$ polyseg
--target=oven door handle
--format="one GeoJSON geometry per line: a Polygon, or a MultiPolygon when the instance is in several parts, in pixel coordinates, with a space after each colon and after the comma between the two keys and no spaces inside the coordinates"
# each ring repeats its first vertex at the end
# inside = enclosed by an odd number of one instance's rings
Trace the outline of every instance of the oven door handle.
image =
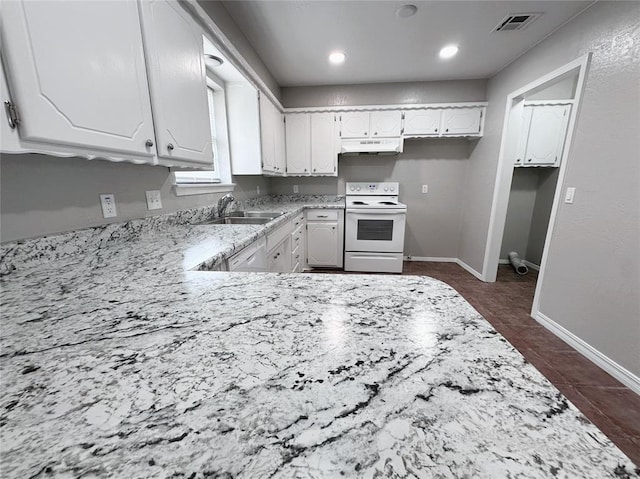
{"type": "Polygon", "coordinates": [[[386,208],[378,209],[350,209],[346,208],[346,213],[350,213],[360,215],[398,215],[396,216],[406,215],[406,210],[390,209],[384,209],[386,208]]]}

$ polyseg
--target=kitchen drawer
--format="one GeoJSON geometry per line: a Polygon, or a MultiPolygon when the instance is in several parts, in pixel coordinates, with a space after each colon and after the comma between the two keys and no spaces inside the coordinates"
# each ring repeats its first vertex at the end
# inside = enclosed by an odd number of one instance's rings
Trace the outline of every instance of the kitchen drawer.
{"type": "Polygon", "coordinates": [[[303,237],[304,231],[301,224],[301,226],[293,232],[291,236],[292,243],[292,250],[294,249],[303,243],[303,237]]]}
{"type": "Polygon", "coordinates": [[[304,224],[304,212],[300,212],[291,222],[292,226],[292,230],[296,231],[295,230],[300,227],[304,224]]]}
{"type": "Polygon", "coordinates": [[[266,241],[264,237],[255,241],[235,255],[228,259],[228,271],[236,271],[240,269],[245,270],[266,270],[265,257],[265,247],[266,241]]]}
{"type": "Polygon", "coordinates": [[[267,251],[270,251],[285,239],[291,232],[291,223],[290,221],[285,224],[272,232],[268,233],[267,238],[267,251]]]}
{"type": "Polygon", "coordinates": [[[322,209],[318,210],[307,210],[307,221],[328,221],[330,220],[337,221],[339,216],[337,209],[322,209]]]}

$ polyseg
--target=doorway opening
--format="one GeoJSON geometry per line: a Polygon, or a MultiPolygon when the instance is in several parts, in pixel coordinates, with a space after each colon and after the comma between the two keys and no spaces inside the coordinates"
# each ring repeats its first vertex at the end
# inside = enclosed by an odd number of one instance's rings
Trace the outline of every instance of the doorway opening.
{"type": "Polygon", "coordinates": [[[564,179],[591,56],[587,54],[509,94],[507,100],[496,179],[496,190],[494,195],[483,267],[483,279],[488,282],[495,282],[499,264],[509,262],[509,253],[516,252],[528,268],[539,269],[537,284],[531,315],[538,310],[540,286],[543,282],[549,244],[553,239],[553,228],[560,201],[565,201],[564,179]]]}

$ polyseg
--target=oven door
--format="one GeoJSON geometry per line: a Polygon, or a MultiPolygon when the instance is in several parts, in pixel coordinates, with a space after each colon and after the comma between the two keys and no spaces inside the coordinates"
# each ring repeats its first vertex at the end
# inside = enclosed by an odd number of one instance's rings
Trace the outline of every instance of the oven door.
{"type": "Polygon", "coordinates": [[[355,210],[347,209],[345,229],[345,251],[360,252],[402,252],[404,245],[404,236],[406,217],[406,212],[392,209],[359,209],[355,210]]]}

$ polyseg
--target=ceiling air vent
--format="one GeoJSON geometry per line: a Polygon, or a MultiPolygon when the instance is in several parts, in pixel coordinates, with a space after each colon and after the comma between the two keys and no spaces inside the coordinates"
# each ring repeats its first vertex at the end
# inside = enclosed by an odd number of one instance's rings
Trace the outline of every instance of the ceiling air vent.
{"type": "Polygon", "coordinates": [[[505,17],[492,31],[498,31],[496,32],[505,31],[522,30],[532,23],[536,19],[542,15],[542,13],[520,13],[516,14],[510,14],[505,17]]]}

